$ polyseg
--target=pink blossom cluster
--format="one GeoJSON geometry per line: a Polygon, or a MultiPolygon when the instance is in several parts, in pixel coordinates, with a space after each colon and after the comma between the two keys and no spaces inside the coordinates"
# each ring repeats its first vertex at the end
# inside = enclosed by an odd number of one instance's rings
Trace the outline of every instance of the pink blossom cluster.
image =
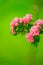
{"type": "MultiPolygon", "coordinates": [[[[38,19],[40,20],[35,21],[33,25],[30,29],[30,32],[27,34],[26,35],[27,40],[32,43],[35,41],[34,37],[37,36],[41,35],[40,34],[40,31],[42,27],[43,23],[43,20],[38,19]]],[[[14,26],[18,27],[20,22],[22,24],[23,22],[24,26],[29,23],[30,23],[30,22],[32,19],[32,14],[27,14],[22,18],[15,17],[10,24],[11,29],[11,33],[14,34],[16,34],[16,32],[14,28],[16,27],[14,26]]]]}
{"type": "Polygon", "coordinates": [[[32,43],[35,41],[34,38],[34,36],[39,36],[41,27],[43,24],[43,20],[39,20],[41,19],[37,20],[31,28],[30,31],[26,36],[27,40],[32,43]]]}
{"type": "Polygon", "coordinates": [[[16,33],[14,29],[15,26],[19,26],[19,23],[23,23],[25,25],[31,21],[32,19],[32,14],[26,14],[25,17],[21,18],[15,17],[10,24],[11,29],[11,33],[14,34],[16,33]]]}

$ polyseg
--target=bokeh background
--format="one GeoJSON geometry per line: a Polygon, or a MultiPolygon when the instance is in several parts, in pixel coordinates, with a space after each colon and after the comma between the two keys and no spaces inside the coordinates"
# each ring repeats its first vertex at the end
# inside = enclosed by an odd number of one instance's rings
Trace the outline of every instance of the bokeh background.
{"type": "Polygon", "coordinates": [[[33,45],[32,45],[26,40],[25,35],[18,34],[17,36],[12,36],[14,35],[10,34],[10,23],[15,16],[20,17],[22,17],[26,15],[24,14],[31,13],[33,16],[33,21],[34,19],[33,23],[34,22],[36,21],[35,20],[39,19],[43,19],[43,0],[0,0],[0,65],[43,65],[43,36],[41,33],[40,38],[41,36],[40,42],[39,42],[37,47],[33,45]]]}

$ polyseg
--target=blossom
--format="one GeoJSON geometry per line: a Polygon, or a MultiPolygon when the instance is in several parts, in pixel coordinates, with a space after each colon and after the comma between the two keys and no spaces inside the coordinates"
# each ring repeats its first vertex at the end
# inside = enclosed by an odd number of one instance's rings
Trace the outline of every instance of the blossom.
{"type": "Polygon", "coordinates": [[[34,41],[33,37],[31,37],[27,40],[32,43],[34,42],[34,41]]]}
{"type": "Polygon", "coordinates": [[[32,43],[33,41],[34,43],[34,39],[31,35],[31,33],[28,33],[26,36],[27,40],[32,43]]]}
{"type": "Polygon", "coordinates": [[[26,14],[25,18],[24,16],[23,19],[24,24],[25,24],[29,23],[32,19],[32,14],[26,14]]]}
{"type": "Polygon", "coordinates": [[[32,14],[26,14],[27,22],[28,22],[32,20],[32,14]]]}
{"type": "Polygon", "coordinates": [[[39,30],[41,29],[41,26],[40,25],[36,25],[39,30]]]}
{"type": "Polygon", "coordinates": [[[31,36],[35,36],[39,35],[39,30],[37,26],[32,26],[30,30],[30,33],[33,35],[31,36]]]}
{"type": "Polygon", "coordinates": [[[10,25],[11,26],[18,26],[19,18],[15,17],[12,21],[10,25]]]}
{"type": "Polygon", "coordinates": [[[37,20],[34,24],[35,25],[43,25],[43,20],[39,20],[41,19],[37,20]]]}

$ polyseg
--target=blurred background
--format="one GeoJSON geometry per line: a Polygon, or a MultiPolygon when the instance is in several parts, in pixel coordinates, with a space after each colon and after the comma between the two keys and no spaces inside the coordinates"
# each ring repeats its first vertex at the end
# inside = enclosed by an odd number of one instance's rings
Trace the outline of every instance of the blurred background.
{"type": "Polygon", "coordinates": [[[41,36],[40,42],[39,42],[37,47],[36,47],[33,45],[32,45],[26,40],[25,35],[18,34],[17,36],[12,36],[14,35],[10,34],[10,22],[11,22],[13,18],[17,16],[18,17],[24,17],[25,15],[25,14],[29,13],[33,15],[33,21],[34,19],[33,23],[34,22],[36,21],[35,20],[39,19],[43,19],[43,0],[0,0],[0,65],[43,65],[43,36],[41,33],[40,38],[41,36]]]}

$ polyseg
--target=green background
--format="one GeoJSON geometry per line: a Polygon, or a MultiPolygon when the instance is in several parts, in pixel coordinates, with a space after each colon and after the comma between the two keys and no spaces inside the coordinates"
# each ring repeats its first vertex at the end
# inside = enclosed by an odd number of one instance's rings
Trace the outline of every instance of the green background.
{"type": "Polygon", "coordinates": [[[43,19],[43,0],[0,0],[0,65],[43,65],[43,36],[41,33],[40,38],[41,36],[40,42],[39,42],[37,47],[33,45],[32,45],[26,40],[25,35],[18,34],[17,36],[12,36],[14,35],[10,34],[10,23],[15,16],[20,17],[22,17],[26,15],[24,14],[31,13],[33,16],[33,21],[34,19],[33,23],[34,22],[36,21],[35,20],[39,19],[43,19]]]}

